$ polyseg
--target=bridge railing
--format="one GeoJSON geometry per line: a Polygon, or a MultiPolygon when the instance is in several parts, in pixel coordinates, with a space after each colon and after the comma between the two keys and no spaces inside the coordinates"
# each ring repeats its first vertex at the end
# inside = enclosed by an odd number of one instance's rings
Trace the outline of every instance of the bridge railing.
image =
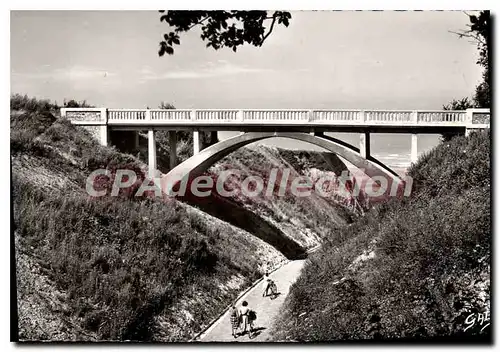
{"type": "Polygon", "coordinates": [[[418,122],[431,123],[437,122],[440,123],[446,122],[457,123],[461,123],[465,122],[466,118],[466,111],[427,111],[423,112],[418,112],[418,122]]]}
{"type": "Polygon", "coordinates": [[[206,122],[213,121],[217,122],[232,121],[238,121],[240,118],[237,110],[193,110],[191,114],[192,119],[194,120],[206,122]]]}
{"type": "Polygon", "coordinates": [[[107,111],[108,117],[107,115],[108,121],[118,120],[116,121],[144,120],[146,120],[146,111],[141,109],[108,109],[107,111]]]}
{"type": "Polygon", "coordinates": [[[357,110],[311,110],[311,121],[321,123],[333,123],[337,122],[354,123],[358,123],[363,121],[363,111],[357,110]]]}
{"type": "Polygon", "coordinates": [[[277,110],[267,109],[247,109],[243,110],[233,109],[173,109],[169,110],[159,109],[117,109],[95,108],[62,108],[61,114],[77,124],[108,124],[112,125],[129,124],[157,124],[166,123],[195,124],[199,123],[206,124],[214,123],[257,124],[266,123],[308,125],[341,124],[379,125],[436,125],[474,125],[489,126],[490,114],[490,109],[470,109],[461,111],[429,110],[364,110],[290,109],[277,110]]]}
{"type": "Polygon", "coordinates": [[[386,123],[407,123],[416,122],[416,116],[417,112],[409,111],[386,111],[374,110],[365,111],[365,122],[386,123]]]}
{"type": "Polygon", "coordinates": [[[171,109],[167,110],[163,109],[155,109],[153,110],[149,110],[150,120],[157,121],[161,121],[165,120],[170,121],[187,121],[191,120],[191,111],[187,110],[179,110],[171,109]]]}

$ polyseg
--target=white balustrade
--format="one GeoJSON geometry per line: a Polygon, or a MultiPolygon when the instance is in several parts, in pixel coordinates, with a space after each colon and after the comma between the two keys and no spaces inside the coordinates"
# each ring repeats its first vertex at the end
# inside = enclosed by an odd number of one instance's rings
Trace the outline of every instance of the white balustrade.
{"type": "Polygon", "coordinates": [[[418,111],[418,122],[427,123],[461,123],[465,122],[466,111],[418,111]]]}
{"type": "Polygon", "coordinates": [[[236,121],[238,118],[238,110],[195,110],[196,114],[195,119],[199,121],[213,121],[217,122],[226,121],[236,121]]]}
{"type": "Polygon", "coordinates": [[[169,110],[161,109],[156,110],[150,110],[151,120],[156,121],[185,121],[190,120],[190,110],[177,110],[173,109],[169,110]]]}
{"type": "Polygon", "coordinates": [[[341,110],[337,111],[331,110],[314,110],[313,112],[312,121],[317,122],[326,122],[324,123],[333,122],[351,122],[362,121],[362,116],[363,112],[356,110],[341,110]]]}
{"type": "Polygon", "coordinates": [[[297,122],[301,121],[305,122],[309,121],[309,110],[243,110],[243,121],[254,122],[297,122]]]}
{"type": "Polygon", "coordinates": [[[386,110],[388,111],[376,110],[366,110],[366,122],[387,123],[408,123],[412,121],[412,111],[392,111],[386,110]]]}
{"type": "MultiPolygon", "coordinates": [[[[439,125],[468,125],[472,123],[472,115],[476,124],[489,124],[489,109],[470,109],[466,111],[444,111],[376,110],[367,110],[291,109],[272,110],[268,109],[196,109],[192,110],[180,109],[165,110],[161,109],[107,109],[107,120],[109,124],[115,125],[132,123],[145,124],[177,123],[182,124],[212,123],[217,124],[223,123],[246,124],[275,123],[297,125],[332,125],[339,124],[368,125],[439,125]]],[[[85,114],[90,115],[89,119],[102,109],[65,108],[61,110],[61,114],[80,124],[84,123],[86,119],[85,114]]]]}
{"type": "Polygon", "coordinates": [[[108,112],[108,119],[111,120],[126,121],[141,120],[145,120],[146,118],[146,111],[141,109],[142,110],[136,109],[126,109],[128,110],[122,109],[109,109],[108,112]]]}

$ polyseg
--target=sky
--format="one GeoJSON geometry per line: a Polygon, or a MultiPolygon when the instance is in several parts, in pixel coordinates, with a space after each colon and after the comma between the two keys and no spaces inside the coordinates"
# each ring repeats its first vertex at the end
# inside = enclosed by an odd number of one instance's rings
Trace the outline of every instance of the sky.
{"type": "MultiPolygon", "coordinates": [[[[471,96],[481,77],[481,68],[476,64],[477,50],[475,45],[449,32],[464,29],[469,20],[462,11],[421,12],[327,11],[293,11],[290,27],[277,26],[262,47],[240,47],[236,53],[229,49],[215,50],[206,47],[197,30],[181,35],[181,43],[173,56],[158,57],[159,40],[171,29],[159,20],[159,13],[154,11],[11,11],[11,92],[55,100],[60,103],[65,99],[85,100],[93,105],[114,108],[155,108],[162,101],[171,103],[178,108],[227,108],[424,109],[439,109],[453,98],[471,96]]],[[[421,144],[426,148],[437,143],[435,138],[421,144]]],[[[386,154],[395,154],[389,149],[386,154]]]]}
{"type": "Polygon", "coordinates": [[[477,50],[474,45],[450,32],[463,29],[469,21],[463,12],[365,12],[301,11],[293,12],[290,27],[277,27],[262,47],[242,47],[235,53],[228,49],[217,51],[205,47],[198,30],[181,36],[181,45],[172,56],[158,57],[158,43],[170,28],[159,20],[159,14],[154,11],[12,11],[11,16],[11,91],[61,101],[65,99],[86,100],[94,105],[121,108],[155,107],[162,101],[170,102],[179,108],[312,108],[439,109],[451,99],[471,95],[480,78],[481,68],[476,64],[477,50]]]}

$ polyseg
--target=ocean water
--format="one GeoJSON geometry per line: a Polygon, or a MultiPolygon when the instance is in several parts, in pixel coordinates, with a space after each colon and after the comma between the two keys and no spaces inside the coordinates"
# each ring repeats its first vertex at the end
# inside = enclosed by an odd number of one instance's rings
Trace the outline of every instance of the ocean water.
{"type": "MultiPolygon", "coordinates": [[[[370,143],[372,156],[385,164],[399,174],[403,175],[411,164],[410,156],[411,150],[411,134],[400,134],[372,133],[370,143]]],[[[249,146],[256,145],[264,145],[275,146],[281,148],[295,150],[308,150],[325,151],[324,149],[311,144],[286,138],[277,137],[249,144],[249,146]]],[[[420,155],[430,150],[439,144],[440,135],[436,134],[419,134],[417,150],[420,155]]],[[[359,133],[326,133],[333,137],[344,141],[355,146],[359,145],[359,133]]],[[[220,140],[229,138],[238,134],[237,132],[222,131],[218,133],[220,140]]],[[[347,166],[352,168],[352,165],[347,166]]]]}

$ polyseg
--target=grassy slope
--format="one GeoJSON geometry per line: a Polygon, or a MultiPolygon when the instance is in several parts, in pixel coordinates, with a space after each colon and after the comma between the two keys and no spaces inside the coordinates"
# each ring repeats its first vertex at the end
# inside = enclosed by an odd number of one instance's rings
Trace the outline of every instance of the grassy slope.
{"type": "Polygon", "coordinates": [[[175,340],[188,338],[206,324],[242,290],[261,274],[268,261],[276,264],[284,259],[276,250],[245,232],[210,217],[176,201],[165,203],[161,200],[133,199],[124,194],[119,197],[91,200],[85,192],[85,179],[92,170],[101,167],[113,168],[125,166],[139,170],[145,167],[136,158],[99,146],[89,135],[66,122],[57,120],[47,111],[34,109],[29,112],[16,112],[11,115],[11,139],[14,209],[15,215],[20,328],[20,338],[29,340],[48,339],[74,340],[111,339],[154,340],[175,340]]]}
{"type": "Polygon", "coordinates": [[[473,335],[482,339],[490,334],[489,327],[481,332],[479,323],[465,332],[467,316],[471,313],[489,311],[491,234],[490,221],[490,136],[488,131],[465,137],[458,137],[449,142],[443,143],[420,159],[408,172],[414,179],[414,192],[411,198],[378,206],[363,218],[323,245],[306,267],[301,276],[293,286],[285,310],[274,328],[275,340],[323,341],[344,339],[401,338],[424,338],[442,336],[467,337],[473,335]]]}
{"type": "MultiPolygon", "coordinates": [[[[56,121],[57,108],[48,102],[22,97],[12,100],[11,133],[14,197],[16,213],[19,284],[20,291],[21,337],[25,339],[142,339],[173,340],[189,338],[261,272],[282,262],[285,258],[274,249],[239,229],[224,223],[193,208],[174,201],[167,204],[146,199],[132,200],[124,191],[120,197],[97,202],[88,200],[84,188],[85,177],[93,170],[104,167],[112,170],[122,166],[140,171],[145,168],[139,159],[100,146],[85,133],[62,121],[56,121]],[[33,311],[41,312],[32,320],[33,311]]],[[[278,199],[251,199],[238,197],[231,200],[249,214],[253,214],[252,234],[265,238],[271,229],[306,247],[312,247],[325,237],[335,236],[351,213],[340,198],[322,199],[315,197],[299,200],[289,197],[278,199]]],[[[268,148],[244,149],[230,156],[214,167],[231,164],[246,174],[258,174],[266,178],[266,169],[292,166],[294,175],[321,171],[330,173],[337,165],[332,165],[331,155],[311,152],[304,153],[268,148]]],[[[158,138],[159,150],[164,162],[168,161],[167,138],[158,138]]],[[[182,158],[187,157],[191,149],[185,142],[180,146],[182,158]]],[[[235,224],[231,216],[218,217],[235,224]]]]}

